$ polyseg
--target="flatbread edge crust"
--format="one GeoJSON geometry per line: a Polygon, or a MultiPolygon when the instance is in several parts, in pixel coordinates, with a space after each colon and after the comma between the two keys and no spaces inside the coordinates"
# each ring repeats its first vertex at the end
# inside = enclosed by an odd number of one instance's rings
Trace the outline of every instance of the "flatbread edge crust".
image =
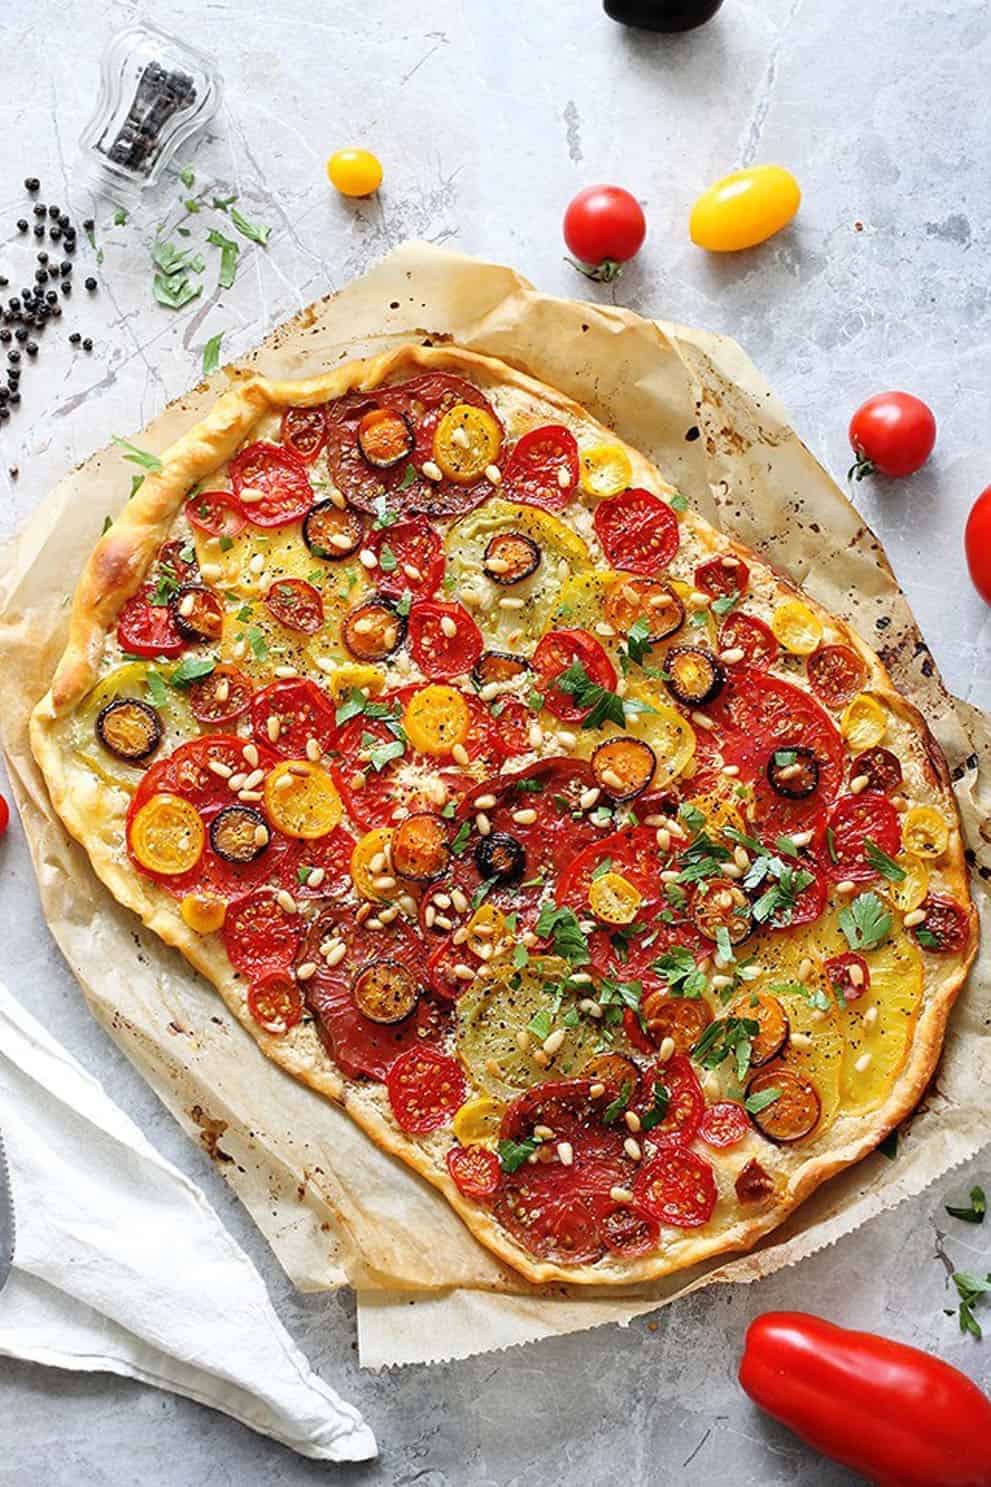
{"type": "MultiPolygon", "coordinates": [[[[482,385],[511,385],[559,411],[601,428],[604,440],[624,446],[635,471],[649,471],[662,488],[672,489],[645,458],[568,397],[502,361],[449,344],[431,347],[406,344],[372,358],[352,361],[323,376],[297,381],[274,381],[232,369],[232,386],[219,397],[210,412],[160,455],[161,469],[146,475],[142,485],[92,551],[74,593],[67,644],[48,691],[36,707],[30,721],[31,746],[55,808],[71,835],[84,847],[98,876],[116,898],[214,985],[233,1014],[271,1060],[316,1091],[338,1103],[382,1149],[399,1158],[442,1192],[474,1236],[502,1261],[535,1285],[553,1282],[592,1286],[636,1285],[724,1254],[748,1249],[777,1226],[824,1181],[866,1156],[917,1106],[938,1061],[948,1016],[977,951],[978,932],[959,829],[952,836],[944,868],[955,897],[970,910],[970,937],[964,953],[948,959],[934,991],[918,1017],[908,1059],[883,1106],[859,1119],[855,1139],[815,1155],[795,1169],[775,1203],[714,1236],[680,1237],[664,1254],[632,1260],[606,1256],[595,1265],[566,1266],[537,1260],[513,1240],[484,1209],[461,1197],[442,1160],[434,1161],[384,1116],[381,1095],[342,1075],[327,1058],[327,1068],[316,1068],[253,1023],[244,1006],[243,982],[234,976],[221,946],[203,940],[183,923],[176,906],[120,862],[91,827],[73,792],[67,757],[54,734],[55,723],[73,709],[96,682],[102,645],[124,602],[138,589],[190,488],[232,457],[262,414],[286,405],[309,406],[425,369],[465,374],[482,385]]],[[[798,596],[866,662],[871,690],[921,738],[930,767],[933,797],[960,827],[946,762],[922,715],[896,691],[882,662],[847,624],[771,569],[783,597],[798,596]]],[[[700,535],[767,571],[771,565],[688,509],[681,520],[700,535]]]]}

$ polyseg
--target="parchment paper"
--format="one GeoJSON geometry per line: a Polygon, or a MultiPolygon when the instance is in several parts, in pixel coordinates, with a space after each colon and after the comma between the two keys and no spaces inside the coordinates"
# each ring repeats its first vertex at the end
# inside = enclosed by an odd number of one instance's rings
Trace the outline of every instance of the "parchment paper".
{"type": "MultiPolygon", "coordinates": [[[[27,745],[26,722],[64,643],[66,576],[78,573],[107,513],[121,508],[132,473],[115,452],[104,450],[62,480],[6,553],[0,589],[0,652],[6,685],[0,732],[34,860],[46,916],[95,1014],[187,1130],[214,1156],[296,1285],[310,1291],[350,1283],[358,1289],[360,1358],[368,1366],[458,1356],[640,1314],[704,1283],[750,1280],[798,1260],[920,1189],[984,1145],[991,1054],[984,1030],[991,1013],[989,937],[953,1019],[937,1080],[904,1134],[896,1162],[877,1154],[826,1185],[756,1251],[616,1295],[529,1287],[481,1249],[431,1187],[383,1154],[339,1111],[268,1062],[207,985],[112,900],[57,822],[27,745]]],[[[648,455],[697,507],[801,582],[880,650],[900,688],[922,708],[948,756],[975,865],[975,895],[984,922],[991,865],[991,727],[983,715],[949,699],[876,539],[788,425],[784,411],[738,345],[709,333],[645,320],[626,311],[541,296],[510,270],[414,242],[393,253],[368,275],[279,328],[248,360],[270,376],[308,376],[349,358],[417,336],[444,337],[503,358],[570,394],[648,455]]],[[[224,383],[218,373],[130,438],[158,451],[202,415],[224,383]]]]}

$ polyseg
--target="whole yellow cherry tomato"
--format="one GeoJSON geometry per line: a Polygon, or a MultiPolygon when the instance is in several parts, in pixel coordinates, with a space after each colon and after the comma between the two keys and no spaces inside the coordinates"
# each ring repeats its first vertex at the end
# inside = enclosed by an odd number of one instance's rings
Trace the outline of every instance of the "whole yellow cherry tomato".
{"type": "Polygon", "coordinates": [[[332,185],[342,194],[349,197],[363,197],[373,194],[381,184],[383,177],[382,165],[375,155],[363,149],[348,148],[335,152],[327,162],[327,172],[332,185]]]}
{"type": "Polygon", "coordinates": [[[204,892],[193,892],[183,898],[180,905],[180,913],[185,923],[198,934],[204,935],[216,932],[222,927],[226,917],[226,905],[224,901],[204,892]]]}
{"type": "Polygon", "coordinates": [[[697,199],[690,217],[690,237],[696,245],[713,252],[729,252],[750,248],[763,242],[786,226],[799,210],[801,191],[795,178],[783,166],[755,166],[732,174],[719,181],[697,199]]]}

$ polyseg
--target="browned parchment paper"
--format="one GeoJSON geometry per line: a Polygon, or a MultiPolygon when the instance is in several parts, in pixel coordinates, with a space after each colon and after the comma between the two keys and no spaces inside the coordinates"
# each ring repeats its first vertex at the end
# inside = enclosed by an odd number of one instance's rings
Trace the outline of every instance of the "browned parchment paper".
{"type": "MultiPolygon", "coordinates": [[[[270,1064],[206,985],[110,898],[54,817],[27,746],[25,722],[63,645],[65,575],[78,572],[107,511],[119,510],[129,489],[129,466],[105,450],[62,480],[6,554],[0,589],[0,649],[8,692],[0,730],[36,865],[45,913],[96,1015],[188,1131],[213,1151],[296,1285],[321,1290],[348,1281],[358,1289],[362,1361],[370,1366],[464,1354],[637,1315],[704,1283],[749,1280],[798,1260],[922,1187],[985,1143],[982,1096],[991,1078],[991,1053],[982,1034],[991,1006],[985,949],[954,1017],[939,1075],[892,1164],[876,1155],[824,1187],[753,1254],[707,1265],[629,1293],[576,1296],[528,1287],[478,1246],[433,1189],[378,1151],[339,1111],[270,1064]]],[[[248,360],[271,376],[309,376],[341,361],[418,335],[443,336],[507,360],[570,394],[653,459],[694,504],[795,577],[881,651],[901,689],[924,710],[949,758],[977,871],[975,889],[983,920],[991,852],[985,839],[991,796],[991,729],[983,715],[954,704],[945,692],[878,544],[842,494],[791,431],[785,413],[738,346],[716,335],[643,320],[629,312],[540,296],[510,270],[419,244],[408,244],[336,297],[320,302],[274,333],[248,360]]],[[[131,437],[143,447],[160,450],[203,413],[224,382],[219,373],[131,437]]]]}

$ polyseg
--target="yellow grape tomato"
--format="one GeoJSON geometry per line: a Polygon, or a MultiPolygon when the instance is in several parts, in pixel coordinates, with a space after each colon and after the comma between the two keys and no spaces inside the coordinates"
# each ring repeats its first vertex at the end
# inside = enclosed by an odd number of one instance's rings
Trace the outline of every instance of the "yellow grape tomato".
{"type": "Polygon", "coordinates": [[[690,221],[690,237],[696,245],[712,252],[733,252],[753,247],[765,241],[788,224],[799,210],[801,191],[795,178],[784,167],[765,165],[735,172],[718,181],[698,198],[692,210],[690,221]]]}

